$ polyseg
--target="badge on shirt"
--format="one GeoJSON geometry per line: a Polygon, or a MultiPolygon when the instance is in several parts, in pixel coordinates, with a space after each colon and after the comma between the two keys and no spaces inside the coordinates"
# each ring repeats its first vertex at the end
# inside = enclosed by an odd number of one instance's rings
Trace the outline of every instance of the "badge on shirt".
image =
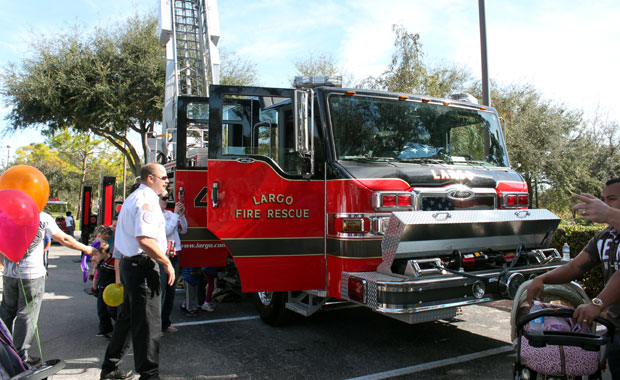
{"type": "Polygon", "coordinates": [[[143,211],[144,209],[143,216],[143,222],[151,224],[153,221],[153,214],[151,205],[145,203],[143,206],[143,211]]]}
{"type": "Polygon", "coordinates": [[[151,224],[153,221],[153,213],[150,211],[148,211],[143,213],[143,221],[146,223],[151,224]]]}

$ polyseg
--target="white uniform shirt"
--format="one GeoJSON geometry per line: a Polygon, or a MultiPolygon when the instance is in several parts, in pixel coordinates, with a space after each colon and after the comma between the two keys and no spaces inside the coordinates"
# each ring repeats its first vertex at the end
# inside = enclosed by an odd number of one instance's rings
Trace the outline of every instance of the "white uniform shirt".
{"type": "Polygon", "coordinates": [[[5,258],[4,263],[4,270],[3,275],[9,277],[15,278],[32,279],[44,277],[47,271],[44,262],[44,235],[52,236],[61,231],[52,216],[44,212],[40,212],[40,218],[39,227],[36,235],[23,257],[19,262],[19,268],[17,268],[16,263],[5,258]]]}
{"type": "Polygon", "coordinates": [[[187,233],[188,228],[188,224],[185,216],[181,216],[169,210],[165,210],[164,215],[166,226],[166,234],[167,240],[173,240],[175,243],[175,252],[181,251],[181,242],[180,238],[179,233],[183,234],[187,233]]]}
{"type": "Polygon", "coordinates": [[[67,216],[65,219],[66,228],[67,227],[72,227],[74,224],[74,220],[72,216],[67,216]]]}
{"type": "Polygon", "coordinates": [[[115,234],[114,246],[116,251],[125,256],[135,256],[143,253],[136,238],[142,236],[155,238],[162,252],[165,252],[167,243],[165,227],[165,221],[159,203],[159,197],[152,189],[142,183],[139,188],[132,193],[124,202],[118,217],[117,226],[115,234]]]}

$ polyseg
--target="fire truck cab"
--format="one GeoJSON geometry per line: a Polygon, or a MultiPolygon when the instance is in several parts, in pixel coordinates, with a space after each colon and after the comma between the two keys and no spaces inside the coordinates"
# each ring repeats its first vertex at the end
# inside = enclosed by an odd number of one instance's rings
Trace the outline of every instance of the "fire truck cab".
{"type": "Polygon", "coordinates": [[[528,209],[528,189],[522,177],[510,168],[505,142],[497,112],[457,96],[444,99],[333,86],[334,78],[297,78],[295,89],[211,85],[208,97],[178,96],[175,138],[168,142],[167,168],[177,196],[183,187],[189,231],[182,239],[181,266],[224,266],[230,256],[238,271],[242,292],[255,292],[259,314],[267,323],[280,324],[291,310],[307,316],[334,302],[352,302],[411,324],[455,316],[458,307],[510,297],[524,280],[560,265],[560,254],[547,248],[560,220],[548,211],[528,209]]]}

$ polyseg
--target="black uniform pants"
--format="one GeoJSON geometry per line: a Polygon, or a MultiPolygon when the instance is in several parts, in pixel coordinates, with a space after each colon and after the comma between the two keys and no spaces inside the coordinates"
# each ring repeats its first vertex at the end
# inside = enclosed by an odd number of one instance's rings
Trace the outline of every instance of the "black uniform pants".
{"type": "Polygon", "coordinates": [[[123,258],[120,262],[120,269],[121,281],[124,287],[124,297],[113,333],[105,355],[102,370],[108,372],[115,369],[129,346],[129,335],[130,333],[133,345],[135,368],[140,375],[140,379],[159,379],[159,353],[160,339],[162,334],[161,328],[159,284],[159,273],[154,261],[146,256],[142,255],[136,258],[123,258]],[[152,283],[156,277],[157,283],[152,283]]]}
{"type": "Polygon", "coordinates": [[[99,319],[99,333],[107,334],[113,331],[113,326],[112,321],[116,321],[118,313],[117,307],[113,307],[106,304],[103,298],[103,294],[105,289],[108,284],[98,284],[97,305],[97,311],[99,319]]]}

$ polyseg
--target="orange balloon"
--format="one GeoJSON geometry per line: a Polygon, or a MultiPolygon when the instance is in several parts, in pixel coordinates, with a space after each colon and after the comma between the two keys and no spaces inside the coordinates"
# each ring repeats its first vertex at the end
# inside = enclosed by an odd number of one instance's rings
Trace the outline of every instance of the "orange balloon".
{"type": "Polygon", "coordinates": [[[6,170],[0,177],[0,190],[7,189],[13,189],[22,191],[31,197],[37,206],[39,212],[43,211],[48,201],[49,195],[49,184],[45,176],[37,169],[31,166],[25,165],[17,165],[6,170]]]}

